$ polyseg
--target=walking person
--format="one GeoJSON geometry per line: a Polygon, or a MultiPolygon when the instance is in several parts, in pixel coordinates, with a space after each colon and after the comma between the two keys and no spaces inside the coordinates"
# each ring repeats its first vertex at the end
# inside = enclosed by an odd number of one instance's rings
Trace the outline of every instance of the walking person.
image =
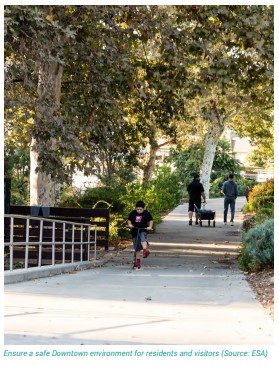
{"type": "Polygon", "coordinates": [[[235,205],[235,201],[237,198],[238,194],[238,190],[236,182],[234,180],[234,174],[230,173],[228,177],[228,180],[223,184],[222,191],[224,194],[224,225],[228,224],[227,223],[227,219],[228,209],[230,205],[231,218],[230,216],[230,225],[233,226],[234,224],[235,205]]]}
{"type": "Polygon", "coordinates": [[[147,258],[150,252],[147,248],[148,243],[147,238],[147,233],[153,229],[153,218],[151,214],[148,210],[144,210],[145,204],[143,201],[139,201],[136,203],[135,210],[129,213],[128,220],[128,225],[131,229],[132,240],[133,242],[134,248],[136,252],[136,258],[135,267],[140,268],[140,254],[142,248],[143,250],[143,258],[147,258]],[[138,238],[140,238],[141,244],[139,248],[138,242],[138,238]]]}
{"type": "Polygon", "coordinates": [[[196,174],[194,177],[193,181],[187,186],[187,190],[189,194],[189,202],[188,211],[189,221],[189,225],[192,225],[192,219],[194,210],[196,212],[195,216],[196,220],[195,224],[198,225],[198,214],[195,208],[195,205],[199,210],[201,207],[201,197],[203,197],[203,203],[206,203],[206,198],[203,185],[200,182],[200,175],[196,174]]]}

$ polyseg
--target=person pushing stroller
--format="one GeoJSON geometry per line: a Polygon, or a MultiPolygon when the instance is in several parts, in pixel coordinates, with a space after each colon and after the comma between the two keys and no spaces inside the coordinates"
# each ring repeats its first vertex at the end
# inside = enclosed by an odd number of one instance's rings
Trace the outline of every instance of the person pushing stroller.
{"type": "Polygon", "coordinates": [[[148,231],[153,230],[153,218],[150,212],[144,209],[145,205],[144,201],[138,201],[135,206],[135,210],[131,211],[128,217],[128,226],[131,230],[132,239],[135,251],[135,262],[134,266],[137,268],[140,268],[140,261],[141,251],[143,248],[143,258],[147,258],[151,252],[147,248],[148,243],[147,238],[148,231]]]}

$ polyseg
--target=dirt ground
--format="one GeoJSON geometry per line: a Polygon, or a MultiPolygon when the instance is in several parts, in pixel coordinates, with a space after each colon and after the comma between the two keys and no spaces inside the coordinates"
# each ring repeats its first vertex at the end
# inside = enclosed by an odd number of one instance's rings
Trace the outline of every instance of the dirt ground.
{"type": "Polygon", "coordinates": [[[265,309],[267,314],[274,320],[274,269],[267,269],[262,271],[253,273],[246,273],[245,277],[251,288],[262,305],[265,309]]]}

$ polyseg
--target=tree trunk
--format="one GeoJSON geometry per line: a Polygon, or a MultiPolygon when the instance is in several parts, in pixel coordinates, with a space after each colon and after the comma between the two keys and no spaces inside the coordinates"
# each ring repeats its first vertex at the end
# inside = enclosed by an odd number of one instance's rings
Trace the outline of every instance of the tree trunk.
{"type": "Polygon", "coordinates": [[[144,165],[143,170],[143,175],[142,182],[146,182],[150,180],[152,177],[154,170],[155,166],[156,152],[158,151],[159,147],[157,140],[157,130],[155,124],[150,123],[149,143],[149,151],[146,156],[144,165]]]}
{"type": "Polygon", "coordinates": [[[51,178],[51,176],[44,173],[40,171],[36,172],[36,168],[38,167],[38,153],[36,152],[38,147],[35,139],[32,139],[30,155],[30,205],[35,206],[55,206],[55,185],[51,178]]]}
{"type": "Polygon", "coordinates": [[[155,170],[156,162],[156,154],[159,149],[164,146],[173,143],[174,141],[170,139],[164,141],[160,143],[159,142],[156,129],[154,127],[153,130],[149,137],[150,149],[149,153],[148,154],[147,161],[144,166],[143,169],[143,175],[142,182],[146,182],[150,180],[152,178],[154,170],[155,170]]]}
{"type": "Polygon", "coordinates": [[[217,145],[220,138],[225,128],[225,123],[220,123],[220,121],[216,121],[215,124],[213,121],[209,128],[205,140],[205,151],[201,168],[201,182],[204,187],[206,198],[209,198],[209,191],[210,177],[213,163],[217,145]]]}
{"type": "MultiPolygon", "coordinates": [[[[37,106],[35,118],[35,124],[39,121],[47,124],[51,126],[51,120],[58,109],[60,104],[61,86],[63,67],[55,62],[49,62],[47,61],[42,63],[39,71],[38,94],[37,106]]],[[[31,145],[30,156],[30,205],[45,206],[55,206],[55,184],[50,175],[43,172],[43,166],[39,166],[38,159],[40,147],[39,142],[33,138],[31,145]],[[41,170],[37,170],[38,166],[41,170]]],[[[55,140],[51,140],[51,144],[55,144],[55,140]]]]}
{"type": "Polygon", "coordinates": [[[159,147],[157,143],[152,143],[152,145],[150,145],[150,150],[147,163],[146,164],[144,167],[143,172],[143,177],[142,181],[145,182],[149,181],[152,177],[155,167],[156,156],[156,152],[157,152],[159,147]]]}

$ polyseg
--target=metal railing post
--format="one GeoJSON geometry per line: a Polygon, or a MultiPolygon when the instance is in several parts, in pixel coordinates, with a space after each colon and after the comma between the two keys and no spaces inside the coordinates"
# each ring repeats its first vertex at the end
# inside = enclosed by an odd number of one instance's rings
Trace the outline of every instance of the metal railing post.
{"type": "Polygon", "coordinates": [[[28,267],[29,248],[29,232],[30,220],[31,219],[27,218],[26,225],[26,239],[25,256],[25,269],[29,268],[28,267]]]}
{"type": "Polygon", "coordinates": [[[74,261],[74,250],[75,246],[74,242],[75,236],[75,224],[72,224],[72,244],[71,259],[72,264],[74,261]]]}
{"type": "Polygon", "coordinates": [[[38,266],[41,267],[42,261],[42,246],[43,230],[43,220],[40,220],[40,224],[39,239],[39,256],[38,261],[39,259],[38,266]]]}
{"type": "Polygon", "coordinates": [[[14,217],[11,217],[10,226],[10,244],[9,248],[10,254],[10,271],[13,271],[13,246],[14,230],[14,217]]]}
{"type": "Polygon", "coordinates": [[[95,232],[94,237],[95,235],[94,240],[94,259],[96,262],[96,253],[97,239],[97,226],[95,226],[95,232]]]}
{"type": "Polygon", "coordinates": [[[80,243],[81,241],[80,248],[80,261],[83,262],[83,225],[81,225],[81,230],[80,243]]]}
{"type": "Polygon", "coordinates": [[[87,247],[88,257],[88,262],[90,259],[90,226],[88,226],[87,234],[88,238],[87,236],[88,240],[87,241],[88,243],[87,247]]]}
{"type": "Polygon", "coordinates": [[[52,266],[56,265],[55,264],[55,234],[56,226],[56,222],[53,222],[52,225],[52,266]]]}
{"type": "Polygon", "coordinates": [[[10,258],[9,257],[10,267],[10,271],[13,271],[14,265],[14,246],[25,246],[25,258],[24,267],[26,271],[29,266],[29,262],[32,257],[30,253],[30,245],[38,247],[37,267],[40,268],[44,265],[55,265],[56,245],[61,245],[61,240],[58,241],[57,234],[57,224],[61,233],[61,222],[62,224],[63,235],[62,250],[62,265],[65,265],[66,259],[66,245],[67,241],[66,232],[66,228],[67,224],[72,227],[72,241],[68,240],[69,244],[72,248],[71,253],[71,262],[74,263],[75,259],[75,248],[78,244],[80,248],[80,254],[79,261],[84,262],[83,248],[87,245],[87,261],[90,261],[90,249],[92,244],[94,244],[94,260],[96,260],[97,232],[96,225],[81,223],[75,223],[68,221],[63,221],[51,219],[27,216],[5,214],[5,218],[10,218],[10,233],[9,242],[4,242],[4,246],[9,246],[10,258]],[[51,264],[43,262],[43,245],[51,246],[52,250],[51,260],[51,264]],[[33,225],[32,221],[38,222],[37,226],[39,230],[38,235],[38,241],[34,241],[30,242],[30,229],[33,225]],[[17,229],[17,241],[14,242],[15,238],[14,233],[16,223],[18,228],[25,224],[19,222],[26,219],[25,234],[21,232],[24,232],[24,228],[17,229]],[[94,242],[91,235],[92,229],[94,229],[94,242]],[[51,243],[48,239],[48,231],[51,236],[51,243]],[[44,225],[45,222],[51,222],[51,225],[44,225]],[[23,235],[23,239],[19,241],[18,237],[23,235]],[[20,219],[18,224],[15,219],[20,219]],[[88,236],[85,240],[86,231],[88,236]],[[78,233],[80,230],[80,238],[78,233]]]}
{"type": "Polygon", "coordinates": [[[65,234],[66,224],[64,221],[63,226],[63,235],[62,242],[63,240],[62,245],[62,264],[65,264],[65,234]]]}

